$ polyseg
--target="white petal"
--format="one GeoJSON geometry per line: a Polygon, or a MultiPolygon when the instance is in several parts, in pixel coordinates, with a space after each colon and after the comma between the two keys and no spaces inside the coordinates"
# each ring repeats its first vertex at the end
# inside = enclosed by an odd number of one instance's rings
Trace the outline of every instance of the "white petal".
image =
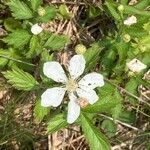
{"type": "Polygon", "coordinates": [[[71,124],[79,117],[80,113],[80,107],[77,102],[77,100],[76,102],[77,98],[72,92],[69,96],[70,102],[68,104],[68,110],[67,121],[70,125],[71,124]]]}
{"type": "Polygon", "coordinates": [[[47,89],[42,95],[41,98],[41,104],[44,108],[45,107],[51,106],[56,107],[60,105],[63,99],[65,92],[65,88],[54,87],[54,88],[47,89]]]}
{"type": "Polygon", "coordinates": [[[92,73],[90,73],[84,76],[78,83],[79,87],[85,86],[85,88],[88,87],[86,88],[93,89],[97,87],[102,87],[104,84],[104,80],[102,75],[98,73],[94,72],[92,73]]]}
{"type": "Polygon", "coordinates": [[[69,63],[69,68],[68,66],[69,72],[70,74],[73,79],[75,79],[79,77],[84,71],[85,67],[85,63],[86,63],[84,58],[83,55],[74,55],[71,59],[69,63]]]}
{"type": "Polygon", "coordinates": [[[124,21],[124,25],[130,26],[131,25],[137,23],[137,18],[136,17],[132,15],[133,16],[129,17],[125,20],[124,21]]]}
{"type": "Polygon", "coordinates": [[[79,87],[76,91],[78,95],[80,98],[84,98],[91,104],[93,104],[98,101],[99,97],[98,96],[94,90],[89,89],[85,88],[87,89],[79,89],[79,87]]]}
{"type": "Polygon", "coordinates": [[[43,28],[37,24],[34,24],[31,28],[31,32],[35,35],[37,35],[43,31],[43,28]]]}
{"type": "Polygon", "coordinates": [[[67,82],[67,78],[64,71],[62,67],[58,62],[52,61],[50,62],[48,62],[44,63],[43,71],[44,75],[45,75],[53,80],[57,82],[63,82],[61,83],[67,82]]]}
{"type": "Polygon", "coordinates": [[[127,63],[127,67],[133,72],[135,72],[139,73],[140,72],[147,67],[147,66],[137,59],[135,59],[131,60],[131,61],[127,63]]]}

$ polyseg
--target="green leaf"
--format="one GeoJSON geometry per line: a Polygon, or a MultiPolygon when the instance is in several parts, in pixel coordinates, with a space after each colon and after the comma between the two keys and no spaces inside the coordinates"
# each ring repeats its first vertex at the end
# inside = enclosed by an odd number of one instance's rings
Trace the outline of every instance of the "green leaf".
{"type": "Polygon", "coordinates": [[[13,31],[19,28],[21,28],[21,22],[18,22],[20,21],[13,19],[15,18],[8,18],[4,20],[4,26],[7,31],[13,31]]]}
{"type": "Polygon", "coordinates": [[[110,137],[115,136],[115,134],[117,130],[117,125],[111,120],[107,120],[109,119],[105,120],[104,120],[101,125],[102,129],[104,129],[106,133],[107,136],[110,137]]]}
{"type": "Polygon", "coordinates": [[[35,80],[33,76],[26,72],[25,72],[22,70],[18,68],[19,69],[14,69],[11,71],[7,71],[3,73],[4,77],[8,80],[8,84],[9,83],[15,88],[19,90],[21,90],[28,91],[33,90],[39,85],[37,81],[35,80]]]}
{"type": "Polygon", "coordinates": [[[144,30],[148,32],[149,34],[150,32],[150,22],[148,22],[143,25],[144,30]]]}
{"type": "Polygon", "coordinates": [[[21,48],[28,43],[31,37],[31,35],[27,32],[29,31],[23,30],[17,30],[11,33],[5,38],[2,40],[9,45],[11,45],[15,47],[16,48],[20,48],[21,46],[21,48]]]}
{"type": "Polygon", "coordinates": [[[94,18],[100,15],[101,13],[101,11],[99,7],[90,6],[88,11],[88,15],[90,18],[94,18]]]}
{"type": "Polygon", "coordinates": [[[31,40],[30,41],[29,50],[26,54],[26,57],[29,58],[33,58],[37,56],[42,50],[42,48],[40,44],[40,41],[38,36],[32,36],[31,40]]]}
{"type": "Polygon", "coordinates": [[[113,47],[109,47],[111,48],[107,50],[107,51],[102,58],[102,64],[105,70],[110,71],[114,68],[115,64],[116,56],[117,55],[115,49],[114,51],[113,47]]]}
{"type": "Polygon", "coordinates": [[[8,60],[4,58],[3,59],[0,55],[0,69],[4,67],[5,67],[8,62],[8,60]]]}
{"type": "Polygon", "coordinates": [[[38,20],[42,22],[47,22],[53,19],[53,17],[54,19],[57,13],[57,9],[56,8],[51,6],[46,6],[48,7],[44,8],[45,10],[45,14],[44,15],[39,17],[38,20]]]}
{"type": "Polygon", "coordinates": [[[10,2],[8,4],[12,12],[13,17],[15,17],[17,19],[29,19],[33,17],[33,14],[29,7],[27,6],[28,5],[23,2],[24,1],[16,0],[10,0],[10,2]]]}
{"type": "Polygon", "coordinates": [[[120,104],[118,104],[113,108],[111,109],[112,117],[115,119],[117,119],[122,112],[122,104],[118,103],[120,104]]]}
{"type": "Polygon", "coordinates": [[[48,124],[47,131],[48,133],[52,133],[61,129],[61,128],[65,128],[63,127],[67,126],[68,123],[66,122],[66,118],[64,118],[63,114],[59,114],[55,115],[52,119],[51,118],[48,124]]]}
{"type": "MultiPolygon", "coordinates": [[[[135,7],[127,5],[124,5],[124,9],[123,13],[128,15],[129,14],[133,14],[131,15],[137,14],[138,15],[150,17],[150,15],[149,11],[147,11],[135,8],[135,7]]],[[[115,12],[115,7],[116,9],[119,5],[119,4],[111,0],[107,0],[105,3],[112,15],[116,20],[119,20],[119,16],[117,15],[120,15],[115,12]]]]}
{"type": "Polygon", "coordinates": [[[41,54],[41,62],[44,63],[48,61],[52,61],[53,59],[53,54],[52,52],[51,56],[47,50],[43,50],[41,54]]]}
{"type": "Polygon", "coordinates": [[[114,6],[111,0],[107,0],[106,2],[105,0],[105,5],[106,5],[110,13],[114,18],[116,21],[120,21],[121,19],[121,17],[118,10],[118,13],[115,5],[114,6]]]}
{"type": "Polygon", "coordinates": [[[132,15],[137,14],[138,15],[150,17],[150,15],[149,11],[141,10],[134,7],[125,5],[124,8],[125,8],[124,13],[127,14],[134,14],[132,15]]]}
{"type": "Polygon", "coordinates": [[[66,44],[68,44],[70,42],[69,38],[65,35],[58,35],[52,34],[45,44],[44,46],[47,48],[49,48],[53,50],[60,50],[64,48],[66,44]]]}
{"type": "MultiPolygon", "coordinates": [[[[135,95],[137,95],[137,89],[139,84],[136,79],[135,77],[134,77],[130,79],[125,86],[125,89],[131,93],[135,95]]],[[[135,103],[135,99],[129,96],[126,97],[128,98],[130,102],[135,103]]]]}
{"type": "Polygon", "coordinates": [[[99,55],[103,48],[101,46],[100,47],[98,43],[94,43],[94,45],[93,43],[89,49],[87,49],[87,50],[84,54],[84,55],[86,62],[86,71],[88,71],[94,67],[96,67],[94,66],[98,63],[99,55]]]}
{"type": "Polygon", "coordinates": [[[0,49],[0,68],[2,68],[7,64],[9,60],[5,58],[1,57],[3,56],[7,56],[8,58],[11,54],[9,50],[6,50],[0,49]]]}
{"type": "Polygon", "coordinates": [[[120,64],[125,63],[126,58],[127,54],[128,45],[122,41],[118,43],[115,43],[115,46],[119,55],[119,64],[122,65],[120,64]]]}
{"type": "Polygon", "coordinates": [[[112,111],[111,110],[119,104],[121,104],[122,98],[120,94],[116,88],[113,88],[115,87],[107,83],[105,83],[105,85],[101,88],[99,90],[99,99],[95,104],[91,105],[90,105],[84,109],[83,110],[83,111],[91,113],[104,112],[108,113],[108,112],[112,114],[112,111]]]}
{"type": "Polygon", "coordinates": [[[122,112],[118,117],[117,119],[121,121],[126,123],[131,124],[135,123],[136,119],[136,115],[135,112],[127,111],[122,111],[122,112]]]}
{"type": "Polygon", "coordinates": [[[36,120],[36,121],[41,122],[45,116],[49,113],[50,113],[50,108],[45,107],[41,106],[41,101],[39,98],[36,102],[34,109],[34,116],[36,120]]]}
{"type": "Polygon", "coordinates": [[[70,15],[68,8],[65,4],[63,4],[59,6],[59,9],[60,13],[64,18],[69,19],[71,17],[71,13],[70,15]]]}
{"type": "Polygon", "coordinates": [[[36,11],[42,2],[41,0],[30,0],[31,4],[33,10],[36,11]]]}
{"type": "Polygon", "coordinates": [[[127,5],[128,4],[128,0],[120,0],[120,3],[124,5],[127,5]]]}
{"type": "Polygon", "coordinates": [[[140,9],[144,9],[150,5],[150,1],[148,0],[140,0],[142,1],[138,1],[138,3],[134,5],[135,8],[140,9]]]}
{"type": "Polygon", "coordinates": [[[80,119],[81,117],[81,125],[86,138],[89,144],[91,150],[110,150],[111,148],[110,149],[110,144],[104,135],[100,132],[99,131],[92,123],[87,116],[83,113],[82,112],[80,119]]]}

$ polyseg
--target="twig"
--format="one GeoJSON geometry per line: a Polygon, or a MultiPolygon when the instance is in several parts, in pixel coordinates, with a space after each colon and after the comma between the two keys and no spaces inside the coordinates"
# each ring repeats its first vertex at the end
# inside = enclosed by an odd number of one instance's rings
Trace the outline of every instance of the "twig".
{"type": "Polygon", "coordinates": [[[81,2],[73,2],[69,1],[65,2],[67,1],[61,2],[56,2],[58,1],[53,2],[53,1],[49,3],[54,4],[63,4],[76,5],[87,5],[85,3],[81,2]]]}
{"type": "MultiPolygon", "coordinates": [[[[138,111],[139,112],[145,116],[149,118],[150,118],[150,116],[145,113],[142,111],[138,109],[138,111]]],[[[136,108],[132,106],[130,107],[136,110],[137,110],[137,108],[136,108]]]]}
{"type": "Polygon", "coordinates": [[[84,135],[82,135],[77,138],[73,140],[68,144],[63,145],[66,147],[70,145],[71,144],[72,144],[81,139],[84,138],[84,135]]]}
{"type": "MultiPolygon", "coordinates": [[[[139,131],[139,129],[126,123],[122,122],[118,120],[116,120],[114,121],[122,125],[137,131],[139,131]]],[[[103,114],[98,114],[101,116],[113,121],[114,119],[110,117],[103,114]]]]}
{"type": "Polygon", "coordinates": [[[1,146],[5,144],[9,142],[8,141],[4,141],[6,142],[0,143],[0,147],[1,146]]]}
{"type": "Polygon", "coordinates": [[[14,61],[25,64],[32,66],[36,66],[36,65],[26,62],[13,58],[8,57],[3,55],[0,55],[0,57],[14,61]]]}
{"type": "Polygon", "coordinates": [[[132,97],[138,100],[138,101],[143,103],[149,106],[150,108],[150,104],[142,99],[136,96],[125,89],[117,85],[109,80],[105,78],[104,80],[117,88],[122,90],[123,92],[132,97]]]}

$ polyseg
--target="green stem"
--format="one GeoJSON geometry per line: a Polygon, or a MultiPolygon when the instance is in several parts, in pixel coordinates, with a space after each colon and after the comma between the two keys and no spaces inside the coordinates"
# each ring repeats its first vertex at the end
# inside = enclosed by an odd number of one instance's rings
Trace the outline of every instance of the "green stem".
{"type": "Polygon", "coordinates": [[[3,55],[0,55],[0,57],[11,60],[17,62],[25,64],[32,66],[36,66],[36,65],[26,62],[13,58],[8,57],[3,55]]]}

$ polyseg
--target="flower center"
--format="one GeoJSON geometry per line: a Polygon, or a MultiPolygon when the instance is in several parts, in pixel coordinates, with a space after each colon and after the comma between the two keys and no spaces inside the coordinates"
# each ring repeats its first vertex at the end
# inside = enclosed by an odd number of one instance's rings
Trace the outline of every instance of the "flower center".
{"type": "Polygon", "coordinates": [[[76,81],[72,79],[69,79],[66,85],[67,91],[72,92],[76,91],[76,90],[78,87],[78,85],[76,81]]]}

